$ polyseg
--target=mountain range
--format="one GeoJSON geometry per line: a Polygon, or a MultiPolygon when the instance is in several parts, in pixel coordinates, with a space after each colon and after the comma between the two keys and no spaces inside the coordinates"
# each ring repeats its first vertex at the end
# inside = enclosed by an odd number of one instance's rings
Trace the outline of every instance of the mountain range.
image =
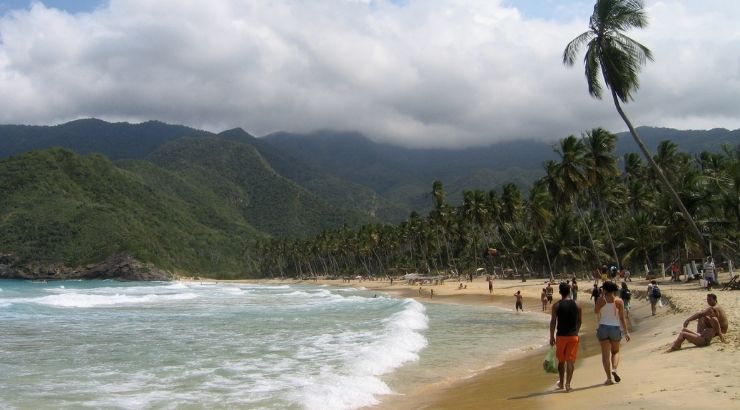
{"type": "MultiPolygon", "coordinates": [[[[328,228],[375,223],[398,223],[413,210],[423,213],[431,206],[431,182],[442,180],[451,203],[458,203],[463,189],[491,190],[511,181],[525,188],[543,173],[542,162],[557,158],[553,143],[533,140],[503,142],[488,146],[455,150],[406,148],[374,142],[360,133],[324,131],[307,134],[275,133],[258,138],[238,128],[216,134],[183,126],[153,121],[137,124],[107,122],[89,118],[54,126],[0,125],[0,277],[29,276],[55,277],[81,271],[82,267],[121,255],[173,272],[202,272],[213,276],[236,277],[250,270],[250,252],[255,252],[255,241],[271,237],[306,238],[328,228]]],[[[740,130],[679,131],[670,129],[642,127],[638,130],[653,151],[660,141],[670,139],[684,152],[716,151],[722,143],[740,144],[740,130]]],[[[629,135],[618,134],[617,154],[637,151],[629,135]]]]}

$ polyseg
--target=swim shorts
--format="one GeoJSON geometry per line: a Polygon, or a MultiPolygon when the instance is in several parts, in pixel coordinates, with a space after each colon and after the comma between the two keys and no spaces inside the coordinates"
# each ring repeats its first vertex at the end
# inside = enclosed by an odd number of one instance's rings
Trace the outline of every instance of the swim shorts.
{"type": "Polygon", "coordinates": [[[556,356],[559,362],[565,362],[569,361],[572,362],[576,360],[577,352],[579,344],[579,336],[556,336],[556,356]]]}

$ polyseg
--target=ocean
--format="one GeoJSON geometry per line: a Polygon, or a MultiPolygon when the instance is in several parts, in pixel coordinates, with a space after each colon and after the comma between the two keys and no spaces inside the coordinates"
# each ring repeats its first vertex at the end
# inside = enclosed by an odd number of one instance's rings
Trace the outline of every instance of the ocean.
{"type": "Polygon", "coordinates": [[[305,285],[268,285],[235,283],[75,281],[39,282],[0,280],[0,408],[66,409],[89,408],[141,409],[145,408],[352,409],[377,404],[390,395],[406,394],[422,386],[465,378],[499,364],[509,354],[536,347],[548,342],[547,319],[537,314],[520,314],[494,307],[419,302],[412,299],[401,299],[359,288],[339,288],[305,285]]]}

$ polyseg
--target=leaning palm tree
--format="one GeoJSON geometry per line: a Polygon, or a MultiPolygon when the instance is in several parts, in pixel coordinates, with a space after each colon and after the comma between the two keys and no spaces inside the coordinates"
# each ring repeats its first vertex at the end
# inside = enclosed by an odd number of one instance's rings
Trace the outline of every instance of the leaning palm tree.
{"type": "Polygon", "coordinates": [[[586,50],[584,61],[585,71],[589,92],[593,97],[601,99],[602,87],[598,77],[600,73],[606,86],[610,89],[615,106],[617,110],[643,154],[670,193],[692,230],[703,251],[707,250],[706,243],[691,215],[639,136],[637,132],[620,106],[620,102],[626,103],[633,98],[632,94],[639,86],[638,74],[641,66],[648,60],[652,60],[652,53],[648,48],[624,34],[623,31],[633,28],[643,28],[648,24],[642,0],[597,0],[589,24],[589,30],[579,35],[566,46],[563,56],[563,63],[572,66],[581,47],[585,46],[586,50]]]}

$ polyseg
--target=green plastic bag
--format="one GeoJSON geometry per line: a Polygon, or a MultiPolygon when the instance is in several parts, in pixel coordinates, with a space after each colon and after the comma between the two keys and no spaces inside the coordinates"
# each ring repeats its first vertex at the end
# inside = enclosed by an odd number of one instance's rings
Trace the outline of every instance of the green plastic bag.
{"type": "Polygon", "coordinates": [[[544,360],[543,364],[544,370],[548,373],[556,373],[558,372],[556,359],[555,354],[555,347],[553,346],[547,353],[544,360]]]}

